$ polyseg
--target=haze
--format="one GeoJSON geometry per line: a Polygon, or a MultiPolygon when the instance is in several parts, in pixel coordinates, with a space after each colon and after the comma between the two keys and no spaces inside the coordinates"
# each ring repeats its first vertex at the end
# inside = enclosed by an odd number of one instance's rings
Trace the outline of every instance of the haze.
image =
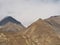
{"type": "Polygon", "coordinates": [[[0,19],[1,21],[4,17],[8,16],[12,16],[13,17],[19,21],[23,23],[23,25],[27,26],[31,24],[33,22],[39,18],[40,18],[44,19],[54,15],[60,15],[60,0],[0,0],[0,19]]]}

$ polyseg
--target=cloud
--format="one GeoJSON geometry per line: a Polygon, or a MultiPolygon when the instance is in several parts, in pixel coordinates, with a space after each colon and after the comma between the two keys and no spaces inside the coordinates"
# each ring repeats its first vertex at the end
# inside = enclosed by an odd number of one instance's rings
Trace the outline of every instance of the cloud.
{"type": "Polygon", "coordinates": [[[39,18],[44,18],[42,19],[52,16],[50,15],[55,15],[60,14],[60,6],[59,2],[57,0],[56,2],[58,2],[58,3],[54,3],[54,2],[53,1],[55,1],[56,0],[54,0],[52,1],[52,0],[42,0],[44,1],[40,0],[0,0],[0,17],[1,19],[5,17],[6,16],[12,16],[18,20],[20,21],[26,26],[30,25],[30,24],[39,18]],[[46,2],[49,1],[50,1],[49,3],[46,2]],[[50,2],[53,2],[53,3],[50,3],[50,2]]]}

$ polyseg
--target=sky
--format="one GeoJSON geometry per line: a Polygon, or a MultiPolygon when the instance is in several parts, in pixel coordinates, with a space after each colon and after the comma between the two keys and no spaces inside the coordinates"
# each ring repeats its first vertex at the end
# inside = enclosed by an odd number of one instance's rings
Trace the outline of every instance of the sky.
{"type": "Polygon", "coordinates": [[[60,15],[60,0],[0,0],[0,20],[1,20],[5,17],[7,16],[11,16],[15,18],[17,20],[21,22],[24,26],[28,26],[35,21],[40,18],[45,19],[51,16],[58,15],[60,15]]]}

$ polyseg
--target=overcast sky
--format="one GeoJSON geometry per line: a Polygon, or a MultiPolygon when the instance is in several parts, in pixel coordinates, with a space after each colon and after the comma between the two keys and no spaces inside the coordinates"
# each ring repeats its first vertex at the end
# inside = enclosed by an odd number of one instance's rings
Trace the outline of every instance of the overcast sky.
{"type": "Polygon", "coordinates": [[[40,18],[44,19],[49,17],[53,15],[60,15],[60,0],[0,0],[0,19],[1,21],[4,17],[9,16],[11,16],[18,20],[18,21],[22,22],[23,25],[27,26],[31,24],[33,22],[39,18],[40,18]]]}

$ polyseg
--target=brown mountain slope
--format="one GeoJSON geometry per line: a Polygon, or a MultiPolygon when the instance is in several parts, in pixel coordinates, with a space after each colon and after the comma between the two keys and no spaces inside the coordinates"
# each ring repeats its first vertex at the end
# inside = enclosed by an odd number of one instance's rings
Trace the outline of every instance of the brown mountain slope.
{"type": "Polygon", "coordinates": [[[25,27],[14,23],[9,22],[3,26],[0,26],[0,32],[8,32],[9,34],[9,32],[13,33],[22,31],[26,28],[25,27]]]}
{"type": "Polygon", "coordinates": [[[13,35],[3,32],[5,33],[0,33],[0,45],[27,45],[26,42],[26,40],[22,37],[24,36],[18,35],[20,36],[14,35],[13,35]]]}
{"type": "Polygon", "coordinates": [[[12,40],[12,36],[8,35],[7,35],[4,33],[0,33],[0,45],[12,45],[11,38],[12,40]]]}
{"type": "Polygon", "coordinates": [[[27,45],[60,45],[60,39],[59,38],[54,31],[50,26],[49,24],[48,24],[43,20],[40,19],[38,20],[29,26],[23,34],[23,38],[25,39],[27,45]]]}
{"type": "Polygon", "coordinates": [[[45,19],[46,22],[51,25],[54,30],[55,30],[58,35],[60,35],[60,16],[53,16],[47,19],[45,19]]]}

